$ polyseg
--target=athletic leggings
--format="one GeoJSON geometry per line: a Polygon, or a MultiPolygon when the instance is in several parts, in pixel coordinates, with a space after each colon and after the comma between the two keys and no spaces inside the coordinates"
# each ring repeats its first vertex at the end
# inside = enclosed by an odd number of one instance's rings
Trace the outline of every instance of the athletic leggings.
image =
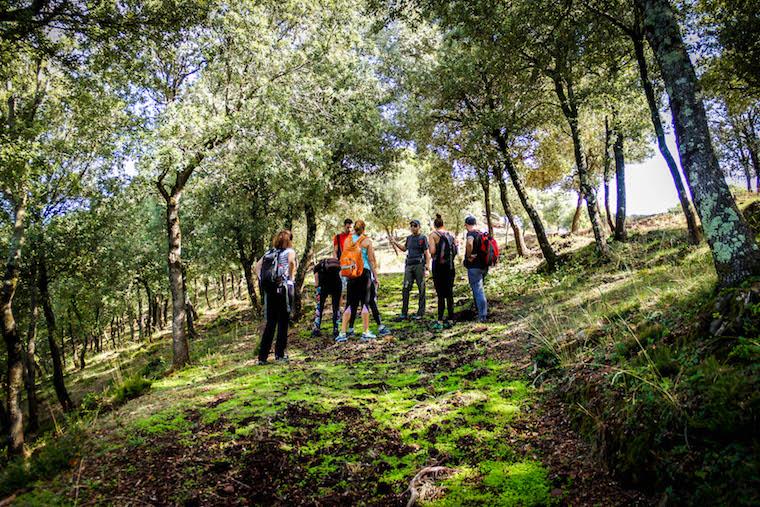
{"type": "MultiPolygon", "coordinates": [[[[377,302],[377,287],[374,273],[369,272],[369,276],[365,290],[365,297],[362,306],[367,307],[372,314],[375,321],[378,326],[382,325],[381,318],[377,302]]],[[[349,325],[350,329],[354,327],[357,312],[352,311],[349,325]]]]}
{"type": "Polygon", "coordinates": [[[320,329],[323,314],[327,299],[329,296],[331,298],[332,306],[332,312],[333,326],[337,328],[340,317],[340,302],[342,287],[340,283],[338,283],[331,286],[320,286],[320,290],[316,300],[316,315],[314,323],[315,329],[320,329]]]}
{"type": "Polygon", "coordinates": [[[453,289],[455,277],[455,271],[449,268],[442,267],[433,262],[432,270],[434,286],[436,291],[438,302],[438,320],[442,322],[446,306],[448,309],[448,320],[453,320],[453,289]]]}

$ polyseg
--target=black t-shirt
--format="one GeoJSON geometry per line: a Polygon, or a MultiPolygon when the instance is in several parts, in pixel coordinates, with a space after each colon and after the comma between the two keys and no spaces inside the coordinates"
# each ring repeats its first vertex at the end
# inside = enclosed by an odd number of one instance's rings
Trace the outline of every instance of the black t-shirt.
{"type": "MultiPolygon", "coordinates": [[[[464,258],[464,266],[467,268],[474,268],[485,269],[486,266],[480,256],[476,256],[475,260],[470,261],[468,255],[465,253],[464,258]]],[[[473,246],[472,253],[477,255],[477,249],[480,245],[480,238],[481,232],[473,230],[468,232],[466,236],[466,240],[467,242],[471,236],[473,239],[473,246]]],[[[465,247],[465,252],[466,252],[466,245],[465,247]]]]}
{"type": "Polygon", "coordinates": [[[406,265],[410,266],[413,265],[417,265],[425,262],[425,253],[428,249],[428,241],[427,236],[420,234],[416,235],[409,235],[406,240],[407,257],[406,258],[406,265]]]}

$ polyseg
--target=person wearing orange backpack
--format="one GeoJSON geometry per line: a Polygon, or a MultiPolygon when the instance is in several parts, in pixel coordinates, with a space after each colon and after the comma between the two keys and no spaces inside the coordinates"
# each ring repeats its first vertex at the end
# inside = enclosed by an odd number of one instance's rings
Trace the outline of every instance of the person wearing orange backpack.
{"type": "Polygon", "coordinates": [[[480,247],[483,240],[481,232],[476,229],[477,222],[474,216],[468,216],[465,220],[465,226],[467,231],[466,238],[466,248],[464,260],[464,266],[467,270],[469,284],[471,288],[477,309],[479,322],[486,322],[488,314],[488,302],[485,294],[484,285],[484,281],[488,271],[488,267],[482,255],[480,255],[480,247]]]}
{"type": "Polygon", "coordinates": [[[354,321],[358,313],[361,312],[363,327],[362,341],[367,341],[377,337],[369,331],[369,311],[368,306],[371,287],[373,283],[372,270],[377,267],[374,249],[372,241],[364,234],[366,226],[364,220],[357,220],[354,224],[354,234],[345,240],[340,260],[341,268],[341,275],[347,277],[347,307],[343,315],[341,331],[334,341],[339,343],[347,341],[346,333],[349,323],[354,321]]]}

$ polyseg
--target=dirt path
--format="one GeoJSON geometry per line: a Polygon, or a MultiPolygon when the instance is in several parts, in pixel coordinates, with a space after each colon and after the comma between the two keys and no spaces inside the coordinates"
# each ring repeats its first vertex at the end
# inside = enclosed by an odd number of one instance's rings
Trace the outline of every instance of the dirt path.
{"type": "MultiPolygon", "coordinates": [[[[466,321],[438,334],[429,329],[430,322],[397,324],[391,337],[369,343],[334,344],[331,339],[312,340],[304,323],[291,333],[289,365],[255,366],[254,350],[258,340],[256,330],[236,315],[222,322],[200,321],[204,352],[189,369],[157,381],[149,393],[99,420],[89,450],[74,468],[49,487],[80,505],[406,505],[410,497],[409,482],[424,467],[441,466],[456,472],[426,476],[415,486],[420,501],[443,505],[643,505],[651,502],[615,483],[596,463],[590,450],[569,428],[565,410],[544,387],[533,387],[530,338],[521,321],[527,310],[514,303],[493,305],[494,322],[484,326],[466,321]]],[[[385,276],[379,298],[385,318],[399,312],[400,277],[385,276]]],[[[466,287],[460,286],[459,301],[466,306],[466,287]]]]}

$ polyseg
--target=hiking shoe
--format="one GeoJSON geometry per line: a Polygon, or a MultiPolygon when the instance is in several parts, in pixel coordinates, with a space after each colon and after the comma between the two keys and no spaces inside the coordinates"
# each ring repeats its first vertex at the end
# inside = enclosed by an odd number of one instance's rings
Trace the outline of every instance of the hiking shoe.
{"type": "Polygon", "coordinates": [[[314,337],[320,337],[321,335],[321,329],[317,328],[314,328],[312,331],[311,336],[314,337]]]}
{"type": "Polygon", "coordinates": [[[443,328],[446,329],[453,327],[454,323],[454,322],[450,320],[447,320],[443,322],[443,328]]]}
{"type": "Polygon", "coordinates": [[[339,335],[340,334],[340,330],[338,326],[337,325],[333,327],[332,336],[335,337],[339,335]]]}
{"type": "Polygon", "coordinates": [[[350,338],[354,336],[354,330],[355,329],[351,328],[347,331],[346,335],[349,339],[350,338]]]}
{"type": "Polygon", "coordinates": [[[285,356],[275,358],[275,361],[279,363],[287,363],[289,362],[289,358],[287,355],[283,355],[285,356]]]}
{"type": "Polygon", "coordinates": [[[381,337],[384,336],[391,334],[391,332],[386,325],[379,325],[377,335],[381,337]]]}
{"type": "Polygon", "coordinates": [[[486,323],[488,322],[488,318],[486,317],[480,317],[476,320],[480,323],[486,323]]]}
{"type": "Polygon", "coordinates": [[[404,315],[399,315],[399,316],[392,318],[393,322],[400,322],[408,320],[408,316],[404,315]]]}
{"type": "Polygon", "coordinates": [[[336,336],[335,341],[337,343],[343,343],[348,341],[346,334],[342,333],[340,333],[336,336]]]}
{"type": "Polygon", "coordinates": [[[432,330],[436,331],[440,331],[444,329],[444,325],[439,321],[436,321],[431,327],[432,330]]]}
{"type": "Polygon", "coordinates": [[[257,365],[260,366],[266,365],[268,364],[267,360],[263,360],[259,359],[257,362],[257,365]]]}
{"type": "Polygon", "coordinates": [[[376,339],[378,337],[370,331],[366,331],[368,332],[363,333],[360,339],[362,341],[368,341],[376,339]]]}
{"type": "Polygon", "coordinates": [[[415,315],[411,318],[415,321],[420,321],[425,317],[422,315],[415,315]]]}

